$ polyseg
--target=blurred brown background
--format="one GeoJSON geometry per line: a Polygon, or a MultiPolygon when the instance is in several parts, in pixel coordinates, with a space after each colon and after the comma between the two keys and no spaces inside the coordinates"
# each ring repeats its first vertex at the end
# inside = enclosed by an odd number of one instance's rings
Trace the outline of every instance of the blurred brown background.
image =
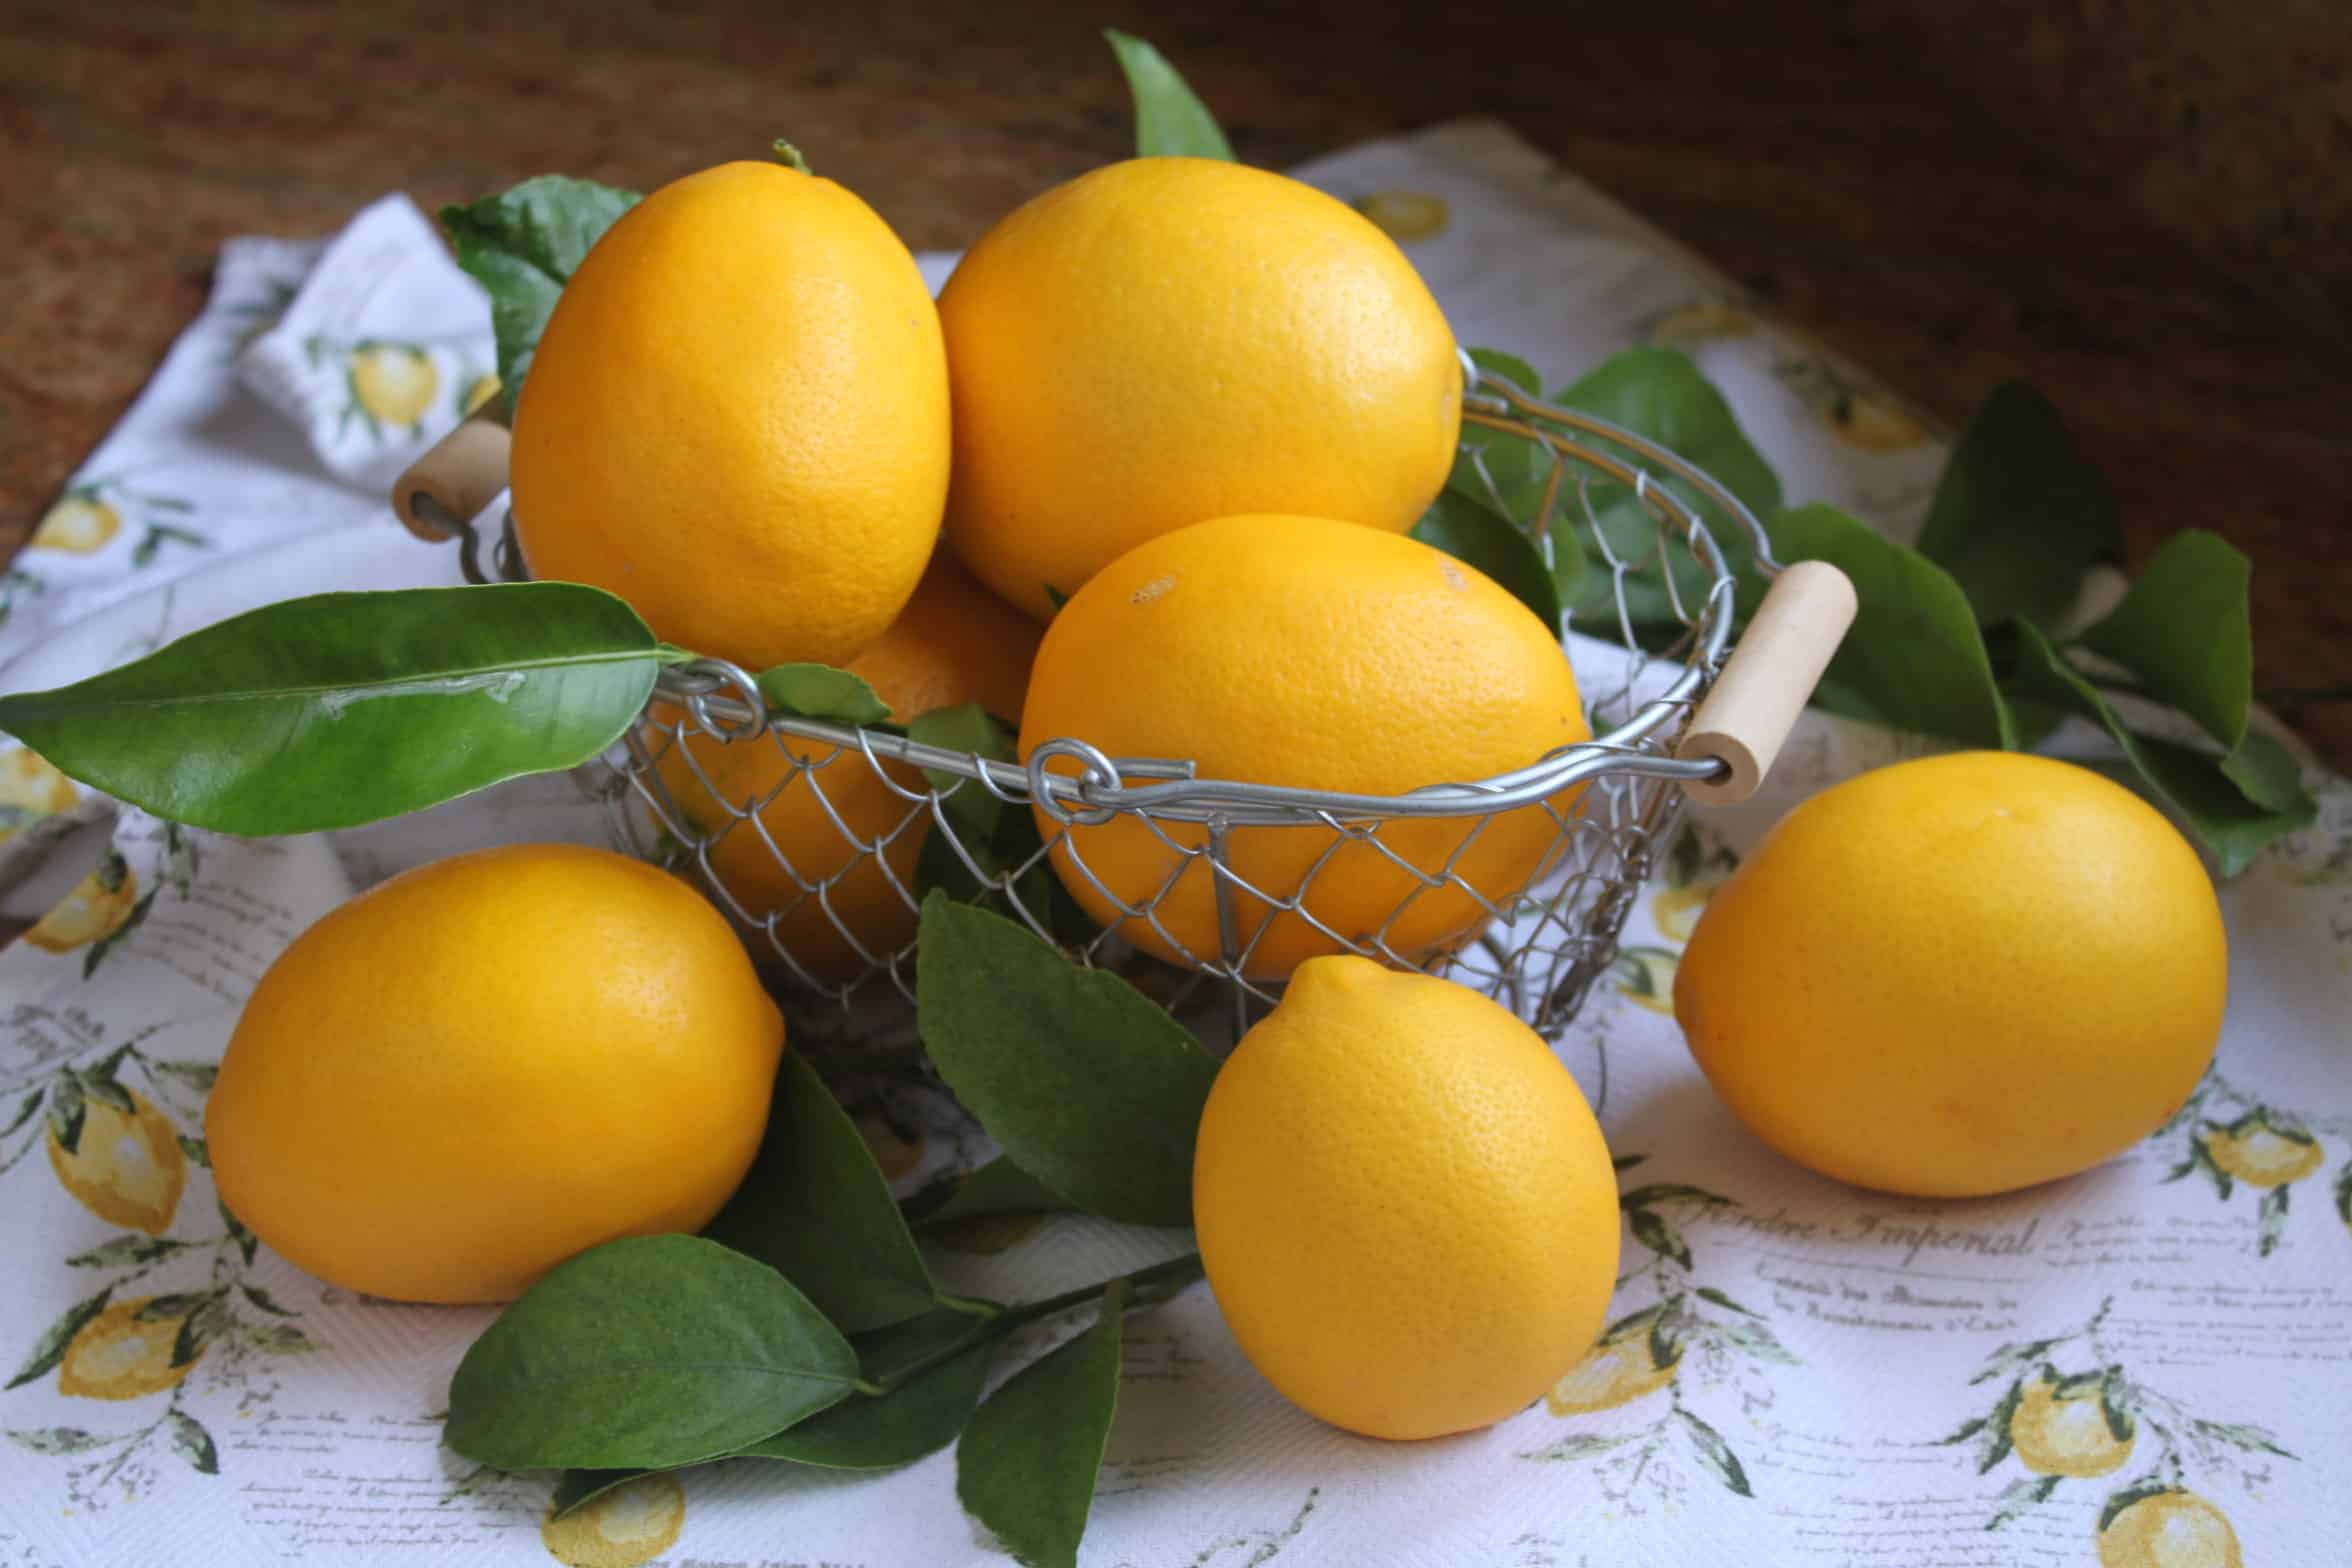
{"type": "Polygon", "coordinates": [[[2118,491],[2135,561],[2180,527],[2214,528],[2254,557],[2259,676],[2286,713],[2342,768],[2352,759],[2352,157],[2352,23],[2343,0],[1998,0],[1823,4],[1299,5],[866,0],[821,8],[702,0],[630,8],[285,0],[206,6],[0,3],[0,559],[12,551],[201,303],[217,246],[232,233],[320,234],[392,187],[431,207],[554,169],[641,188],[789,135],[921,247],[963,245],[1025,196],[1128,150],[1125,87],[1098,34],[1109,23],[1150,37],[1188,74],[1249,161],[1279,167],[1353,140],[1487,112],[1701,251],[1776,308],[1954,423],[1998,380],[2027,378],[2054,398],[2118,491]]]}

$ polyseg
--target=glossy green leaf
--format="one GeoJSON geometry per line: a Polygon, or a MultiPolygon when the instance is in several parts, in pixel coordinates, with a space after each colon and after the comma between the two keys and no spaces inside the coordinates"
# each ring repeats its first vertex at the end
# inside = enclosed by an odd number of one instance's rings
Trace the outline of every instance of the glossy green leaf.
{"type": "Polygon", "coordinates": [[[908,1200],[906,1210],[915,1224],[925,1227],[996,1214],[1062,1212],[1072,1208],[1070,1202],[1015,1165],[1009,1158],[1000,1156],[973,1170],[946,1178],[908,1200]]]}
{"type": "Polygon", "coordinates": [[[495,1467],[666,1468],[716,1457],[781,1430],[847,1396],[859,1372],[855,1349],[800,1291],[770,1267],[704,1238],[665,1235],[608,1242],[560,1264],[501,1314],[467,1351],[452,1380],[445,1440],[461,1455],[495,1467]]]}
{"type": "Polygon", "coordinates": [[[1158,50],[1140,38],[1111,28],[1104,31],[1127,79],[1134,100],[1137,156],[1184,156],[1233,161],[1233,151],[1212,114],[1158,50]]]}
{"type": "Polygon", "coordinates": [[[1859,602],[1857,618],[1816,693],[1816,702],[1833,712],[1991,748],[2012,747],[2016,733],[1974,616],[1957,584],[1938,565],[1833,507],[1812,505],[1778,513],[1770,525],[1776,555],[1785,562],[1819,558],[1840,567],[1855,584],[1859,602]]]}
{"type": "Polygon", "coordinates": [[[2072,603],[2089,565],[2122,554],[2113,498],[2100,472],[2078,456],[2056,408],[2029,386],[2013,382],[1998,387],[1974,413],[1944,469],[1918,541],[1919,552],[1944,567],[1960,586],[1982,625],[2020,616],[2044,623],[2072,603]]]}
{"type": "Polygon", "coordinates": [[[518,775],[569,768],[599,753],[624,731],[646,699],[658,671],[653,636],[626,603],[597,589],[562,582],[315,595],[272,604],[188,635],[149,656],[68,687],[0,697],[0,727],[79,780],[172,821],[249,836],[337,829],[413,812],[518,775]]]}
{"type": "MultiPolygon", "coordinates": [[[[902,1467],[946,1446],[961,1432],[977,1406],[1001,1332],[990,1330],[988,1318],[944,1307],[926,1316],[855,1338],[863,1379],[890,1385],[886,1395],[857,1394],[780,1432],[732,1451],[727,1458],[769,1458],[844,1470],[881,1470],[902,1467]],[[934,1362],[929,1358],[960,1343],[966,1348],[934,1362]]],[[[642,1469],[571,1470],[561,1476],[552,1499],[557,1518],[650,1471],[642,1469]]]]}
{"type": "Polygon", "coordinates": [[[767,1264],[788,1278],[837,1328],[850,1335],[914,1318],[939,1306],[934,1286],[892,1192],[865,1139],[802,1054],[788,1051],[779,1076],[766,1134],[746,1180],[704,1232],[709,1238],[767,1264]]]}
{"type": "MultiPolygon", "coordinates": [[[[2018,687],[2102,725],[2121,747],[2133,773],[2186,823],[2195,837],[2213,852],[2225,877],[2244,869],[2266,845],[2309,824],[2316,816],[2316,803],[2296,786],[2296,799],[2281,809],[2253,801],[2228,772],[2229,761],[2187,747],[2134,734],[2086,677],[2072,667],[2037,629],[2018,622],[2020,661],[2013,680],[2018,687]]],[[[2265,736],[2248,735],[2246,745],[2260,758],[2281,750],[2265,736]]],[[[2275,775],[2277,765],[2258,761],[2251,768],[2275,775]]]]}
{"type": "Polygon", "coordinates": [[[526,180],[501,194],[443,208],[439,217],[461,267],[483,285],[490,297],[503,406],[511,416],[541,335],[563,287],[597,240],[640,198],[636,193],[563,176],[547,175],[526,180]]]}
{"type": "MultiPolygon", "coordinates": [[[[1004,724],[976,702],[919,714],[906,725],[909,740],[994,761],[1012,762],[1015,756],[1014,740],[1004,724]]],[[[923,769],[923,776],[932,789],[953,790],[942,807],[959,830],[985,842],[996,832],[1006,803],[974,780],[935,769],[923,769]]]]}
{"type": "Polygon", "coordinates": [[[1105,1293],[1097,1320],[1089,1329],[1018,1373],[981,1406],[966,1429],[957,1450],[958,1500],[1016,1556],[1038,1568],[1074,1568],[1116,1408],[1119,1385],[1126,1286],[1122,1281],[1105,1293]]]}
{"type": "Polygon", "coordinates": [[[2251,565],[2245,556],[2214,534],[2190,530],[2172,537],[2150,560],[2112,612],[2082,634],[2085,646],[2127,668],[2155,698],[2183,710],[2227,751],[2234,751],[2245,737],[2252,700],[2253,652],[2249,604],[2251,565]]]}
{"type": "MultiPolygon", "coordinates": [[[[1555,395],[1555,404],[1604,419],[1666,447],[1713,478],[1763,520],[1780,507],[1782,488],[1774,471],[1742,431],[1727,401],[1685,353],[1669,348],[1637,348],[1618,353],[1555,395]]],[[[1591,486],[1592,523],[1588,525],[1572,490],[1562,496],[1571,532],[1593,557],[1573,612],[1581,619],[1615,626],[1617,586],[1596,534],[1630,567],[1623,584],[1627,614],[1636,626],[1675,619],[1664,573],[1670,569],[1685,612],[1695,614],[1706,590],[1709,575],[1679,539],[1660,548],[1661,525],[1624,485],[1598,481],[1591,486]]],[[[1673,493],[1694,507],[1735,572],[1754,554],[1746,531],[1681,479],[1659,476],[1673,493]]]]}
{"type": "Polygon", "coordinates": [[[739,1450],[743,1457],[762,1457],[843,1470],[885,1470],[909,1464],[947,1446],[965,1429],[979,1403],[988,1368],[1002,1337],[988,1331],[984,1320],[962,1311],[942,1310],[860,1339],[859,1353],[867,1379],[890,1385],[887,1393],[875,1397],[861,1393],[793,1427],[739,1450]],[[894,1377],[893,1366],[913,1366],[959,1343],[965,1347],[942,1359],[894,1377]]]}
{"type": "Polygon", "coordinates": [[[1189,1224],[1192,1150],[1201,1112],[1217,1063],[1179,1023],[1117,975],[1080,968],[1012,920],[931,894],[923,905],[917,952],[918,1023],[923,1042],[949,1087],[1020,1167],[1088,1212],[1131,1223],[1171,1226],[1189,1224]]]}
{"type": "Polygon", "coordinates": [[[891,710],[867,682],[857,675],[821,664],[799,663],[773,666],[756,676],[757,686],[769,708],[808,719],[856,726],[880,724],[891,718],[891,710]]]}
{"type": "Polygon", "coordinates": [[[1525,604],[1556,637],[1561,627],[1561,606],[1555,578],[1536,544],[1513,522],[1482,502],[1450,488],[1441,492],[1411,531],[1411,536],[1478,570],[1525,604]]]}
{"type": "MultiPolygon", "coordinates": [[[[936,888],[955,902],[991,905],[1013,915],[1010,900],[1045,926],[1058,942],[1076,945],[1099,933],[1048,863],[1033,812],[1006,803],[976,781],[928,768],[924,777],[935,788],[955,787],[943,806],[954,835],[935,831],[926,835],[916,863],[914,885],[919,900],[936,888]]],[[[976,703],[921,714],[907,726],[910,739],[991,760],[1011,763],[1017,757],[1011,728],[976,703]]]]}

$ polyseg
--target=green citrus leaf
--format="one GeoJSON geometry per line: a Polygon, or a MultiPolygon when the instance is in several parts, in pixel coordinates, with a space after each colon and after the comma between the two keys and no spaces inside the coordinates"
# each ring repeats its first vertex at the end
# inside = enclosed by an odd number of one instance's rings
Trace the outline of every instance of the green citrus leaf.
{"type": "Polygon", "coordinates": [[[1069,1201],[1020,1169],[1010,1159],[1000,1156],[973,1170],[949,1177],[917,1194],[904,1205],[911,1221],[919,1226],[928,1227],[975,1217],[1001,1214],[1062,1212],[1072,1209],[1069,1201]]]}
{"type": "MultiPolygon", "coordinates": [[[[2101,724],[2121,747],[2132,774],[2189,825],[2191,832],[2216,855],[2223,876],[2235,875],[2253,860],[2266,845],[2315,821],[2318,804],[2296,786],[2294,801],[2279,809],[2255,803],[2228,773],[2226,760],[2191,748],[2135,734],[2085,676],[2074,669],[2040,632],[2025,622],[2017,622],[2019,665],[2011,679],[2016,688],[2101,724]]],[[[2245,746],[2259,752],[2275,743],[2249,734],[2245,746]]],[[[2217,1187],[2227,1179],[2216,1169],[2217,1187]]]]}
{"type": "Polygon", "coordinates": [[[2061,1477],[2052,1474],[2021,1479],[2012,1483],[1998,1498],[1996,1508],[1984,1528],[1988,1531],[1996,1530],[2020,1517],[2027,1511],[2050,1497],[2061,1477]]]}
{"type": "Polygon", "coordinates": [[[786,1053],[762,1146],[742,1185],[707,1228],[707,1237],[772,1267],[793,1283],[840,1331],[853,1334],[917,1317],[938,1307],[936,1291],[893,1194],[865,1139],[802,1055],[786,1053]]]}
{"type": "Polygon", "coordinates": [[[603,233],[640,198],[636,193],[551,174],[526,180],[501,194],[443,208],[439,219],[460,264],[490,295],[503,406],[511,415],[542,333],[565,283],[603,233]]]}
{"type": "Polygon", "coordinates": [[[1126,1284],[1120,1280],[1105,1293],[1097,1320],[1089,1329],[1015,1375],[977,1410],[957,1449],[958,1500],[1018,1558],[1042,1568],[1074,1568],[1117,1403],[1126,1284]]]}
{"type": "Polygon", "coordinates": [[[166,1422],[172,1449],[200,1473],[214,1475],[219,1473],[218,1449],[209,1433],[197,1420],[175,1407],[167,1413],[166,1422]]]}
{"type": "Polygon", "coordinates": [[[72,1338],[105,1308],[111,1298],[113,1287],[109,1286],[72,1306],[51,1324],[4,1387],[11,1390],[42,1376],[59,1365],[72,1338]]]}
{"type": "Polygon", "coordinates": [[[117,1440],[75,1427],[51,1427],[31,1429],[10,1429],[0,1433],[9,1441],[30,1452],[46,1456],[61,1456],[84,1452],[107,1446],[117,1440]]]}
{"type": "Polygon", "coordinates": [[[1149,42],[1114,29],[1104,31],[1125,75],[1134,101],[1137,156],[1185,156],[1234,161],[1234,154],[1215,118],[1168,61],[1149,42]]]}
{"type": "Polygon", "coordinates": [[[2013,747],[2016,734],[1973,612],[1957,583],[1935,563],[1832,506],[1811,505],[1777,513],[1770,528],[1776,554],[1785,562],[1817,558],[1839,566],[1854,583],[1860,603],[1856,620],[1815,695],[1819,705],[1851,717],[1994,748],[2013,747]]]}
{"type": "Polygon", "coordinates": [[[862,677],[822,664],[796,663],[770,667],[755,678],[764,701],[773,709],[804,718],[856,726],[884,723],[891,717],[891,709],[862,677]]]}
{"type": "Polygon", "coordinates": [[[1677,1406],[1674,1413],[1680,1420],[1698,1457],[1728,1489],[1742,1497],[1753,1497],[1753,1492],[1740,1461],[1728,1443],[1716,1429],[1687,1409],[1677,1406]]]}
{"type": "Polygon", "coordinates": [[[905,1365],[969,1338],[974,1341],[961,1351],[912,1373],[880,1396],[857,1395],[797,1425],[738,1451],[742,1457],[762,1457],[843,1470],[880,1470],[901,1467],[949,1445],[965,1429],[977,1407],[1000,1336],[988,1334],[981,1319],[961,1310],[945,1309],[860,1339],[860,1361],[869,1380],[891,1380],[893,1364],[905,1365]]]}
{"type": "MultiPolygon", "coordinates": [[[[916,742],[993,761],[1015,761],[1014,741],[1004,724],[979,704],[971,703],[919,714],[907,724],[908,738],[916,742]]],[[[923,769],[924,778],[934,790],[951,791],[942,807],[961,835],[978,844],[987,844],[999,828],[1006,803],[974,780],[936,769],[923,769]]]]}
{"type": "Polygon", "coordinates": [[[452,1379],[446,1439],[459,1454],[498,1468],[666,1468],[713,1458],[782,1429],[847,1397],[859,1372],[855,1349],[792,1284],[770,1267],[704,1238],[669,1235],[620,1240],[593,1248],[558,1266],[501,1314],[468,1350],[452,1379]]]}
{"type": "Polygon", "coordinates": [[[2245,738],[2252,699],[2253,655],[2249,604],[2250,564],[2246,557],[2214,534],[2193,530],[2173,536],[2148,562],[2111,613],[2083,633],[2084,645],[2130,670],[2153,696],[2186,712],[2227,751],[2235,751],[2245,738]]]}
{"type": "Polygon", "coordinates": [[[2086,569],[2095,561],[2121,558],[2122,546],[2113,497],[2099,471],[2079,457],[2056,409],[2040,393],[2019,382],[1998,386],[1973,415],[1944,470],[1917,543],[1920,553],[1945,568],[1960,586],[1980,623],[1990,625],[2016,615],[2044,623],[2073,603],[2086,569]]]}
{"type": "Polygon", "coordinates": [[[65,688],[0,697],[0,725],[77,779],[173,821],[249,836],[337,829],[413,812],[518,775],[569,768],[600,752],[622,733],[647,698],[657,670],[652,634],[622,600],[596,589],[561,582],[315,595],[271,604],[191,634],[146,657],[65,688]]]}
{"type": "Polygon", "coordinates": [[[1529,608],[1555,637],[1561,628],[1561,608],[1558,585],[1539,548],[1512,521],[1479,500],[1451,488],[1441,491],[1411,531],[1411,536],[1468,565],[1498,583],[1529,608]]]}
{"type": "Polygon", "coordinates": [[[1022,1169],[1087,1212],[1130,1223],[1171,1226],[1189,1224],[1192,1144],[1217,1063],[1180,1024],[1118,976],[1078,968],[1020,924],[933,893],[923,905],[917,952],[918,1026],[933,1061],[955,1094],[1022,1169]]]}

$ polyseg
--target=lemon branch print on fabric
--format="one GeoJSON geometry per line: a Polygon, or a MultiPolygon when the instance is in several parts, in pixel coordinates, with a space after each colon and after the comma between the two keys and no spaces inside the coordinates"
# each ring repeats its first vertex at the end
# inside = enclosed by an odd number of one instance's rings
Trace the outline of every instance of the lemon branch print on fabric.
{"type": "MultiPolygon", "coordinates": [[[[158,882],[143,889],[126,856],[111,848],[96,867],[23,934],[30,945],[59,955],[81,950],[81,975],[86,981],[115,948],[145,920],[161,887],[171,885],[183,899],[188,896],[196,867],[197,851],[193,840],[176,824],[166,824],[163,864],[158,882]]],[[[8,836],[5,820],[0,818],[0,840],[8,836]]]]}
{"type": "Polygon", "coordinates": [[[1970,1445],[1978,1475],[1989,1475],[2013,1458],[2023,1473],[1998,1494],[1985,1528],[1995,1531],[2051,1498],[2063,1481],[2132,1475],[2108,1493],[2097,1528],[2102,1568],[2161,1563],[2168,1568],[2239,1563],[2235,1535],[2222,1511],[2188,1486],[2234,1470],[2248,1484],[2267,1478],[2268,1468],[2252,1456],[2296,1457],[2259,1426],[2211,1420],[2129,1374],[2104,1332],[2114,1303],[2112,1296],[2081,1326],[2048,1338],[2004,1345],[1990,1356],[1970,1384],[2002,1389],[1987,1413],[1970,1419],[1931,1447],[1970,1445]]]}
{"type": "MultiPolygon", "coordinates": [[[[1672,1455],[1682,1451],[1726,1489],[1746,1498],[1754,1495],[1744,1464],[1718,1429],[1685,1403],[1682,1375],[1689,1368],[1707,1388],[1735,1385],[1745,1410],[1770,1405],[1772,1396],[1749,1376],[1761,1365],[1801,1363],[1777,1338],[1763,1315],[1714,1286],[1693,1284],[1694,1255],[1679,1220],[1707,1210],[1737,1208],[1735,1200],[1683,1183],[1646,1183],[1626,1192],[1619,1201],[1631,1238],[1647,1256],[1617,1281],[1618,1294],[1650,1295],[1651,1302],[1610,1322],[1592,1351],[1551,1390],[1544,1403],[1552,1415],[1577,1417],[1632,1404],[1663,1389],[1666,1408],[1644,1426],[1572,1436],[1521,1457],[1557,1461],[1601,1460],[1606,1494],[1631,1504],[1646,1482],[1665,1498],[1678,1491],[1682,1480],[1672,1455]]],[[[1619,1158],[1620,1172],[1643,1162],[1644,1155],[1619,1158]]]]}
{"type": "Polygon", "coordinates": [[[386,425],[416,431],[432,409],[441,388],[441,374],[425,346],[370,338],[345,343],[314,335],[304,340],[305,357],[315,369],[340,358],[345,372],[347,400],[337,420],[336,433],[340,438],[354,421],[361,423],[373,439],[383,440],[386,425]]]}
{"type": "MultiPolygon", "coordinates": [[[[2318,1173],[2327,1155],[2318,1133],[2324,1129],[2352,1139],[2352,1126],[2314,1122],[2261,1101],[2231,1085],[2217,1070],[2211,1070],[2172,1119],[2151,1136],[2150,1143],[2174,1145],[2179,1159],[2163,1180],[2172,1183],[2200,1175],[2224,1204],[2232,1201],[2240,1185],[2260,1191],[2256,1255],[2268,1258],[2284,1238],[2292,1185],[2318,1173]]],[[[2352,1225],[2352,1162],[2338,1182],[2337,1205],[2352,1225]]]]}
{"type": "Polygon", "coordinates": [[[122,472],[77,480],[49,507],[26,544],[29,550],[88,557],[104,551],[120,537],[136,537],[129,560],[134,569],[150,566],[171,548],[209,549],[209,536],[185,525],[195,511],[194,503],[184,498],[132,486],[122,472]],[[127,524],[135,530],[133,536],[124,533],[127,524]]]}

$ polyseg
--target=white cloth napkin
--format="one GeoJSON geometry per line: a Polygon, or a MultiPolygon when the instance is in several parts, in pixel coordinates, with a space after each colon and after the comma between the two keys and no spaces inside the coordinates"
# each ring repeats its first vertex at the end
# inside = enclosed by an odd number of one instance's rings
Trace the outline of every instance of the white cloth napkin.
{"type": "MultiPolygon", "coordinates": [[[[1669,1381],[1592,1367],[1561,1399],[1464,1438],[1389,1446],[1326,1429],[1278,1399],[1238,1354],[1204,1289],[1133,1322],[1118,1420],[1082,1563],[1108,1568],[1759,1563],[2091,1567],[2104,1505],[2144,1476],[2227,1516],[2247,1563],[2338,1562],[2352,1533],[2352,1241],[2335,1196],[2352,1165],[2352,787],[2322,780],[2323,819],[2225,888],[2234,993],[2219,1066],[2194,1116],[2086,1177],[1994,1201],[1922,1204],[1818,1180],[1763,1150],[1708,1093],[1653,995],[1688,930],[1689,897],[1645,890],[1613,973],[1561,1044],[1636,1187],[1651,1186],[1688,1264],[1628,1239],[1618,1316],[1678,1294],[1698,1322],[1669,1381]],[[2104,1477],[2049,1480],[1953,1431],[1987,1414],[2009,1375],[1974,1381],[2001,1347],[2042,1340],[2062,1373],[2115,1365],[2150,1394],[2129,1460],[2104,1477]],[[2261,1104],[2317,1133],[2318,1168],[2277,1187],[2168,1178],[2192,1149],[2261,1104]]],[[[951,1456],[872,1478],[745,1463],[641,1483],[569,1525],[545,1526],[547,1478],[482,1476],[437,1444],[447,1376],[486,1314],[358,1301],[236,1241],[201,1165],[201,1088],[254,978],[290,936],[361,884],[471,843],[603,833],[601,810],[562,777],[524,782],[363,833],[252,843],[170,831],[128,812],[113,837],[120,870],[83,883],[47,942],[0,949],[0,1128],[69,1066],[88,1070],[128,1044],[118,1078],[138,1099],[86,1158],[47,1155],[44,1105],[0,1139],[0,1379],[35,1368],[0,1394],[0,1560],[47,1568],[156,1563],[843,1565],[906,1568],[1002,1562],[955,1504],[951,1456]],[[104,1311],[229,1280],[229,1314],[189,1366],[157,1370],[104,1311]],[[134,1396],[102,1401],[43,1361],[43,1336],[106,1290],[75,1364],[108,1350],[134,1396]],[[101,951],[88,932],[139,915],[101,951]]],[[[72,680],[250,605],[302,591],[455,581],[455,561],[396,529],[370,475],[455,415],[462,367],[490,364],[482,303],[402,199],[388,198],[325,249],[239,240],[224,253],[214,297],[14,570],[0,635],[0,690],[72,680]],[[420,431],[378,416],[384,444],[344,413],[361,342],[420,345],[438,384],[420,431]]],[[[1898,533],[1915,527],[1945,447],[1870,377],[1754,314],[1723,279],[1492,124],[1472,122],[1349,150],[1300,172],[1334,192],[1415,216],[1409,247],[1464,342],[1513,347],[1558,379],[1636,341],[1678,341],[1697,355],[1798,500],[1832,500],[1898,533]]],[[[1805,794],[1926,743],[1809,714],[1760,799],[1697,824],[1705,877],[1805,794]]],[[[1027,1294],[1138,1267],[1161,1242],[1079,1219],[1053,1219],[1007,1253],[939,1257],[963,1290],[1027,1294]]],[[[0,749],[0,834],[32,835],[70,815],[81,791],[0,749]]],[[[931,1133],[929,1164],[955,1157],[954,1123],[908,1092],[892,1108],[931,1133]]],[[[2138,1517],[2195,1525],[2197,1506],[2175,1498],[2138,1517]]],[[[953,258],[922,258],[935,286],[953,258]]]]}

